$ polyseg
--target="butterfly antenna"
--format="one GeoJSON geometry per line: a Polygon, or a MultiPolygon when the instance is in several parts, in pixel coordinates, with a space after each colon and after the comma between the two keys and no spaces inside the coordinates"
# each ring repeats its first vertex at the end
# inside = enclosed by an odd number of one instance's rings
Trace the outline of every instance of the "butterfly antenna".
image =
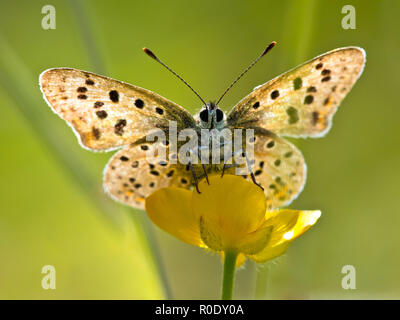
{"type": "Polygon", "coordinates": [[[143,48],[143,51],[149,56],[158,62],[173,74],[184,83],[187,87],[193,91],[198,98],[202,101],[205,106],[206,104],[206,103],[196,91],[182,78],[175,72],[171,69],[156,56],[152,51],[147,48],[143,48]]]}
{"type": "Polygon", "coordinates": [[[274,41],[268,45],[265,49],[260,56],[259,56],[238,76],[224,92],[219,99],[216,104],[217,106],[219,103],[222,99],[228,92],[242,77],[245,74],[265,55],[276,45],[276,42],[274,41]]]}

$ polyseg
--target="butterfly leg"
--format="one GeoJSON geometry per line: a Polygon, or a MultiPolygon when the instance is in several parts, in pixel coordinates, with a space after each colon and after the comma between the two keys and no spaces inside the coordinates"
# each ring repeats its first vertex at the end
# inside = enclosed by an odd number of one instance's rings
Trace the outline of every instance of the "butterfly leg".
{"type": "Polygon", "coordinates": [[[202,166],[203,171],[206,181],[209,186],[210,183],[209,182],[208,175],[206,169],[206,167],[204,163],[202,163],[201,158],[201,151],[203,148],[204,147],[200,146],[198,148],[198,159],[200,162],[202,166]]]}
{"type": "Polygon", "coordinates": [[[252,178],[253,183],[260,187],[263,191],[265,189],[258,183],[257,182],[255,178],[255,176],[252,170],[252,164],[251,164],[246,152],[244,150],[242,154],[244,156],[245,156],[248,168],[250,172],[251,180],[252,178]]]}
{"type": "MultiPolygon", "coordinates": [[[[191,170],[191,171],[195,184],[196,191],[200,194],[202,193],[199,191],[198,184],[198,177],[197,177],[193,166],[191,162],[189,160],[189,166],[191,170]]],[[[208,179],[207,180],[208,182],[208,179]]]]}
{"type": "Polygon", "coordinates": [[[221,178],[223,178],[226,168],[226,164],[224,161],[223,170],[222,168],[221,178]]]}
{"type": "Polygon", "coordinates": [[[259,184],[258,184],[256,180],[253,172],[251,171],[250,170],[250,175],[253,182],[255,184],[261,188],[263,190],[265,189],[259,184]]]}
{"type": "MultiPolygon", "coordinates": [[[[192,153],[192,149],[189,149],[188,152],[189,154],[187,154],[188,162],[189,160],[188,164],[190,168],[194,182],[196,190],[199,194],[201,193],[198,187],[198,178],[195,171],[191,160],[190,159],[190,155],[192,153]]],[[[208,177],[207,180],[208,182],[208,177]]],[[[203,168],[204,170],[204,167],[203,168]]]]}
{"type": "MultiPolygon", "coordinates": [[[[225,171],[226,170],[230,168],[238,166],[237,164],[227,165],[226,157],[225,157],[226,155],[224,154],[224,158],[223,160],[224,162],[221,175],[221,178],[223,178],[225,171]]],[[[237,152],[233,152],[235,153],[232,153],[231,158],[235,158],[234,157],[237,152]]],[[[223,147],[225,145],[224,142],[221,146],[223,147]]]]}
{"type": "Polygon", "coordinates": [[[202,166],[205,177],[208,185],[211,184],[209,182],[208,175],[206,171],[205,163],[204,165],[202,162],[202,166]]]}

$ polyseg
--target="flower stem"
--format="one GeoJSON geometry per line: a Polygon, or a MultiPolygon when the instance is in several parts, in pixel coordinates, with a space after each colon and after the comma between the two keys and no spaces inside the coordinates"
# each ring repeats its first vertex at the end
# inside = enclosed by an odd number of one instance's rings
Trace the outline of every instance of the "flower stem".
{"type": "Polygon", "coordinates": [[[262,265],[257,268],[257,275],[255,293],[255,299],[260,300],[266,299],[267,297],[268,276],[269,270],[269,266],[267,265],[262,265]]]}
{"type": "Polygon", "coordinates": [[[235,267],[237,255],[237,253],[235,252],[226,251],[224,257],[223,281],[222,288],[222,300],[232,300],[233,290],[235,271],[235,267]]]}

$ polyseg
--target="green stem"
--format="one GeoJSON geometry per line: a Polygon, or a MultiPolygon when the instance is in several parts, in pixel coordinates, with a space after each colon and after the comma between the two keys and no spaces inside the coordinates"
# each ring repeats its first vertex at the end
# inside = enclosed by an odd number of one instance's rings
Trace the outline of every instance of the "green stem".
{"type": "Polygon", "coordinates": [[[235,273],[235,267],[237,255],[237,253],[235,252],[226,251],[224,257],[223,281],[222,288],[222,300],[232,300],[233,293],[233,289],[235,273]]]}
{"type": "Polygon", "coordinates": [[[269,270],[268,265],[260,265],[262,266],[257,266],[257,275],[255,293],[255,299],[260,300],[266,299],[267,297],[268,278],[269,270]]]}

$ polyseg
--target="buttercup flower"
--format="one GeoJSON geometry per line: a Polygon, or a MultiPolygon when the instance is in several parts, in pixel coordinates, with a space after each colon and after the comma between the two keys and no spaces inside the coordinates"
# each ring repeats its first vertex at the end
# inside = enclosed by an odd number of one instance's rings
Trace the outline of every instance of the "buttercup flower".
{"type": "Polygon", "coordinates": [[[248,258],[256,262],[264,262],[279,256],[285,252],[293,240],[297,238],[310,228],[320,217],[320,211],[303,211],[286,209],[274,211],[266,211],[266,203],[265,196],[260,187],[237,176],[225,175],[224,177],[214,176],[209,177],[209,185],[204,180],[198,185],[201,193],[173,187],[161,189],[155,192],[146,199],[146,211],[152,221],[163,230],[183,241],[190,244],[215,251],[223,255],[226,265],[228,257],[233,267],[241,264],[248,258]]]}

